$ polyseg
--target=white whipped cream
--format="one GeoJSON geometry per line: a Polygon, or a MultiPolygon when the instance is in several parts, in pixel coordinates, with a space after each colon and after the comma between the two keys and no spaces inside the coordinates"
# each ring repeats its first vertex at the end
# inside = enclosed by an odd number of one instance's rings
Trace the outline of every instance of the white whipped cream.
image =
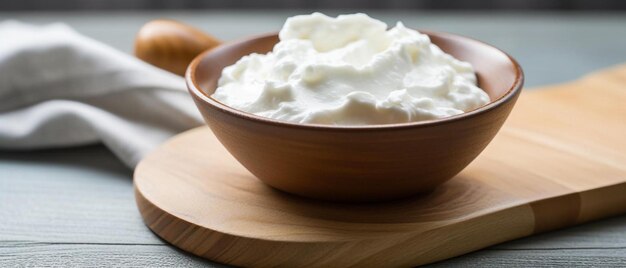
{"type": "Polygon", "coordinates": [[[364,14],[340,15],[336,19],[319,13],[288,18],[279,34],[280,42],[267,54],[251,54],[242,58],[235,64],[224,68],[216,90],[212,97],[231,107],[261,116],[289,122],[340,125],[358,125],[412,122],[447,117],[472,110],[489,103],[489,96],[478,87],[473,67],[469,63],[457,60],[430,42],[429,36],[407,28],[400,21],[393,29],[387,30],[387,25],[364,14]]]}

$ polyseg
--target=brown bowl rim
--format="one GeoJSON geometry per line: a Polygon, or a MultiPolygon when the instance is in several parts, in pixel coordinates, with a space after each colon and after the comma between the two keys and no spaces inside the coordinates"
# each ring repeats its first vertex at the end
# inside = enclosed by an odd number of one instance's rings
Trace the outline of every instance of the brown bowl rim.
{"type": "Polygon", "coordinates": [[[518,62],[507,53],[487,43],[466,36],[444,32],[424,30],[417,30],[421,33],[431,35],[459,37],[488,46],[505,55],[510,61],[515,69],[515,80],[511,86],[504,95],[497,99],[492,101],[485,105],[471,111],[443,118],[405,123],[361,125],[336,125],[297,123],[282,121],[257,115],[239,110],[222,103],[205,94],[201,89],[196,80],[196,70],[203,58],[212,53],[219,53],[231,45],[272,36],[276,36],[278,32],[273,32],[254,35],[242,38],[236,40],[205,51],[194,58],[187,68],[185,75],[185,81],[190,92],[203,101],[225,113],[248,120],[255,121],[259,123],[268,124],[285,127],[306,129],[311,130],[360,131],[393,130],[399,130],[409,128],[427,127],[431,126],[451,123],[480,115],[496,108],[506,103],[512,99],[521,91],[524,79],[524,74],[522,69],[518,62]]]}

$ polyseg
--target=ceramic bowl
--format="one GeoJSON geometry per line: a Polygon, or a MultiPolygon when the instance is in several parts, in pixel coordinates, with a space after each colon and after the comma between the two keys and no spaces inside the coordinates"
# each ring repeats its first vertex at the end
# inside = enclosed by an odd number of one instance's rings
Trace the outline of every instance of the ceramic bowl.
{"type": "Polygon", "coordinates": [[[479,86],[487,92],[492,101],[483,107],[458,115],[436,120],[396,124],[356,126],[337,126],[290,123],[262,117],[232,108],[210,97],[214,91],[223,68],[233,64],[243,56],[253,53],[265,53],[271,50],[278,39],[276,34],[261,35],[226,44],[197,56],[188,67],[186,74],[187,86],[197,106],[209,127],[229,152],[258,179],[275,188],[292,194],[318,199],[348,201],[374,201],[405,197],[428,191],[452,178],[477,157],[493,138],[505,121],[522,89],[523,73],[517,62],[507,54],[487,44],[465,37],[446,33],[422,31],[441,49],[459,59],[472,63],[477,73],[479,86]]]}

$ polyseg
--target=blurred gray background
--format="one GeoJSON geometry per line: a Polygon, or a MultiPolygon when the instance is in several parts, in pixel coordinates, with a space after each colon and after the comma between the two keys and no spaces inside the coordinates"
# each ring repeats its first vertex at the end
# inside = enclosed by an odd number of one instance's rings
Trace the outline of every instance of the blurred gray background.
{"type": "Polygon", "coordinates": [[[364,9],[426,9],[449,10],[489,10],[493,9],[506,10],[626,10],[626,1],[620,0],[601,0],[597,1],[589,0],[486,0],[464,1],[442,0],[387,0],[381,1],[367,0],[272,0],[257,1],[249,0],[208,0],[204,1],[194,0],[138,0],[132,1],[124,0],[17,0],[1,0],[0,9],[5,11],[14,10],[122,10],[130,9],[137,10],[184,9],[212,9],[216,8],[239,9],[292,9],[296,8],[315,9],[359,8],[364,9]]]}

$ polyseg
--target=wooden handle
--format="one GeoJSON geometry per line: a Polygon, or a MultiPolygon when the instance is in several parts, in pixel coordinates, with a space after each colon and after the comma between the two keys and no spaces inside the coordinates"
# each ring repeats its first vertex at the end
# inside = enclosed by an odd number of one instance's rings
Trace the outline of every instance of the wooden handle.
{"type": "Polygon", "coordinates": [[[202,52],[220,45],[221,41],[212,36],[186,24],[170,20],[155,20],[145,24],[138,32],[135,42],[134,52],[137,57],[153,65],[174,73],[183,76],[189,63],[193,60],[193,58],[202,52]]]}

